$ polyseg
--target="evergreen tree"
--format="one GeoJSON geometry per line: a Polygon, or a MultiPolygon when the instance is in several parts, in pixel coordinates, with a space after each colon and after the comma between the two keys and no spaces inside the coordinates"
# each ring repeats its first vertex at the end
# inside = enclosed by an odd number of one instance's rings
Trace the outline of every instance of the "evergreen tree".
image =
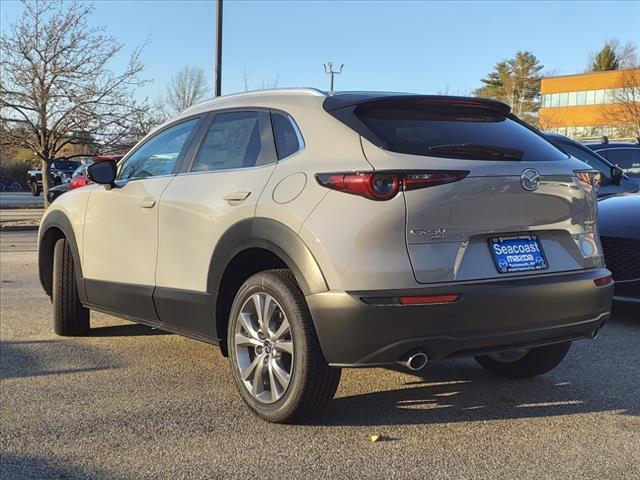
{"type": "Polygon", "coordinates": [[[510,105],[514,114],[523,118],[530,117],[539,109],[540,95],[541,71],[543,67],[533,53],[526,51],[519,51],[513,58],[504,60],[497,63],[489,74],[481,80],[484,85],[475,91],[475,95],[500,100],[510,105]]]}
{"type": "Polygon", "coordinates": [[[617,50],[615,45],[608,41],[603,47],[595,56],[591,66],[591,71],[610,71],[619,69],[620,63],[616,50],[617,50]]]}

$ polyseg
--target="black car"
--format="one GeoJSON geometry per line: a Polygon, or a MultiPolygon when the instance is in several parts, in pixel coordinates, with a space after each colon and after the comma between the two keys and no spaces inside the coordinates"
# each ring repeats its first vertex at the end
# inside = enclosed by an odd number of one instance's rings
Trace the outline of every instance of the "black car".
{"type": "MultiPolygon", "coordinates": [[[[51,165],[51,175],[55,186],[60,185],[69,179],[76,168],[80,166],[82,162],[66,159],[57,159],[51,165]]],[[[27,183],[33,196],[39,196],[42,191],[42,175],[41,170],[30,170],[28,173],[27,183]]]]}
{"type": "Polygon", "coordinates": [[[605,158],[611,163],[617,165],[622,168],[628,177],[640,184],[640,144],[640,140],[635,143],[619,142],[610,142],[604,137],[602,142],[596,143],[585,143],[585,146],[599,154],[605,158]]]}
{"type": "Polygon", "coordinates": [[[67,192],[70,188],[70,182],[64,182],[56,186],[49,189],[47,196],[50,204],[61,195],[67,192]]]}
{"type": "Polygon", "coordinates": [[[48,199],[50,204],[61,195],[72,189],[85,184],[86,183],[82,183],[78,185],[74,185],[74,178],[81,176],[86,176],[88,164],[82,164],[77,167],[67,179],[61,183],[49,189],[48,194],[48,199]]]}
{"type": "Polygon", "coordinates": [[[543,134],[548,140],[557,145],[569,154],[587,164],[601,173],[601,184],[598,194],[599,198],[621,193],[636,192],[640,191],[640,184],[635,181],[630,179],[623,170],[607,160],[600,155],[584,145],[576,142],[568,137],[561,135],[549,133],[543,134]]]}
{"type": "Polygon", "coordinates": [[[608,197],[599,201],[599,226],[601,241],[604,251],[606,266],[612,273],[615,283],[615,290],[614,299],[618,301],[640,303],[640,194],[625,194],[608,197]]]}

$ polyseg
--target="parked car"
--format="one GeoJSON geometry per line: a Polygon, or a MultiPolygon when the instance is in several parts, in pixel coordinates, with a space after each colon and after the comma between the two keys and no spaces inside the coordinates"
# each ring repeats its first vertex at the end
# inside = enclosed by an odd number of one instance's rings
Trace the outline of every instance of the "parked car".
{"type": "Polygon", "coordinates": [[[50,188],[47,194],[47,196],[49,203],[53,202],[61,195],[69,191],[69,186],[70,182],[67,181],[59,185],[50,188]]]}
{"type": "Polygon", "coordinates": [[[49,189],[47,196],[50,203],[56,200],[61,195],[71,189],[86,185],[90,183],[86,174],[87,165],[83,163],[74,170],[71,175],[60,184],[49,189]]]}
{"type": "Polygon", "coordinates": [[[640,184],[640,143],[613,142],[609,142],[605,136],[602,141],[598,143],[587,143],[584,145],[596,152],[605,158],[611,163],[619,166],[625,173],[630,178],[640,184]]]}
{"type": "Polygon", "coordinates": [[[600,235],[607,267],[612,273],[615,284],[614,299],[618,301],[640,303],[640,195],[636,194],[612,196],[599,202],[599,219],[600,235]]]}
{"type": "Polygon", "coordinates": [[[119,162],[96,162],[87,168],[93,184],[61,196],[44,215],[39,232],[39,267],[41,284],[53,302],[54,329],[60,335],[80,335],[88,332],[90,308],[219,345],[229,361],[241,397],[258,416],[272,422],[297,422],[314,414],[336,393],[342,368],[401,364],[412,371],[424,368],[428,360],[471,355],[494,374],[515,379],[548,372],[563,360],[573,340],[594,337],[610,314],[613,283],[604,263],[596,226],[595,174],[510,113],[508,105],[486,99],[377,93],[327,93],[308,89],[288,89],[226,96],[192,107],[147,136],[119,162]]]}
{"type": "MultiPolygon", "coordinates": [[[[50,203],[67,191],[86,186],[92,183],[87,175],[87,168],[90,163],[83,163],[75,169],[69,179],[59,185],[49,189],[48,198],[50,203]]],[[[119,155],[104,155],[102,156],[96,156],[92,158],[92,161],[112,161],[117,162],[123,157],[119,155]]]]}
{"type": "Polygon", "coordinates": [[[566,136],[545,132],[544,134],[547,139],[561,148],[574,157],[590,166],[601,173],[601,179],[599,188],[597,194],[599,198],[615,194],[629,192],[638,192],[640,189],[640,185],[627,176],[623,169],[611,163],[599,154],[566,136]]]}
{"type": "MultiPolygon", "coordinates": [[[[81,163],[78,161],[66,159],[59,159],[52,162],[51,169],[51,173],[53,180],[55,186],[60,185],[70,177],[73,172],[81,163]]],[[[40,169],[28,171],[27,182],[29,188],[33,196],[39,196],[42,191],[42,173],[40,169]]]]}

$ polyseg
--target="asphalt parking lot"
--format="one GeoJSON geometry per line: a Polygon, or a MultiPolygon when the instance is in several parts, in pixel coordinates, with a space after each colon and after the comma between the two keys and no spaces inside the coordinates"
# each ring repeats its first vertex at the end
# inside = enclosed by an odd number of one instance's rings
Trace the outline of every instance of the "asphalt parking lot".
{"type": "Polygon", "coordinates": [[[172,478],[305,478],[342,479],[370,478],[579,479],[589,478],[640,479],[640,313],[627,310],[617,312],[596,341],[577,341],[564,363],[551,373],[532,380],[508,381],[490,376],[472,360],[433,362],[420,376],[390,369],[345,370],[336,400],[311,424],[300,426],[277,426],[258,420],[243,405],[235,390],[226,360],[213,346],[143,327],[103,314],[92,313],[92,335],[82,338],[59,338],[52,333],[50,303],[37,281],[35,232],[4,232],[0,234],[1,320],[0,470],[2,479],[39,478],[172,478]],[[383,435],[382,441],[371,443],[368,435],[383,435]]]}

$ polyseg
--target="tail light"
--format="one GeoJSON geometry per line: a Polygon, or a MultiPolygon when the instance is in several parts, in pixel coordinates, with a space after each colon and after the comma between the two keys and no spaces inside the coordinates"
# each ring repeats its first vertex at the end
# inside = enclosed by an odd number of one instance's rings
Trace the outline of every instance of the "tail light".
{"type": "Polygon", "coordinates": [[[454,182],[462,179],[468,175],[469,171],[427,171],[405,172],[383,172],[377,172],[333,173],[317,174],[316,178],[320,185],[336,190],[365,197],[373,200],[382,201],[391,199],[401,190],[407,191],[425,188],[454,182]]]}
{"type": "Polygon", "coordinates": [[[580,171],[575,171],[576,177],[580,180],[587,191],[592,191],[599,192],[600,188],[602,177],[601,173],[597,171],[593,170],[584,170],[580,171]]]}
{"type": "Polygon", "coordinates": [[[72,178],[70,182],[69,187],[70,190],[82,187],[88,185],[92,183],[87,176],[83,175],[79,175],[77,176],[72,178]]]}

